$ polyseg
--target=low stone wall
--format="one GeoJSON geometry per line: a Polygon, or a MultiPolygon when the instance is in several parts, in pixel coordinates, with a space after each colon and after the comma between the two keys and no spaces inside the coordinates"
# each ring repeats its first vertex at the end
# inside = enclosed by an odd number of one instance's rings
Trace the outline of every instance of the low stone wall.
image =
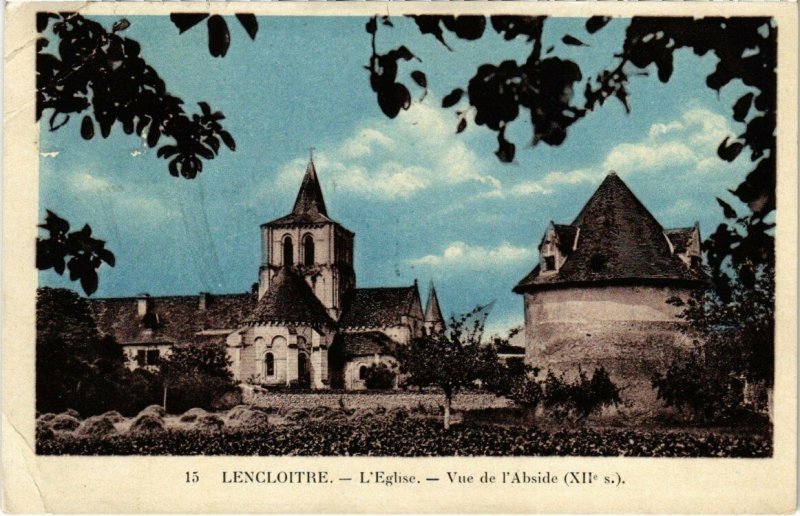
{"type": "MultiPolygon", "coordinates": [[[[242,389],[244,403],[262,407],[268,407],[277,411],[298,408],[310,409],[320,406],[326,406],[330,408],[339,408],[343,404],[345,408],[353,408],[374,409],[380,406],[387,409],[402,407],[409,409],[420,407],[433,411],[438,410],[443,404],[443,395],[438,393],[425,393],[397,391],[385,393],[344,392],[312,393],[270,392],[244,385],[242,389]]],[[[469,410],[510,407],[512,403],[508,400],[488,393],[465,392],[456,394],[453,400],[453,410],[469,410]]]]}

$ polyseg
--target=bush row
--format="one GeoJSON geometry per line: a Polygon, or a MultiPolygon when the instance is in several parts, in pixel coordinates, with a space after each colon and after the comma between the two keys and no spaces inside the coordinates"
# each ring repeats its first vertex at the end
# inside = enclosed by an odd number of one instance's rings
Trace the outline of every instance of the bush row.
{"type": "Polygon", "coordinates": [[[420,419],[409,419],[400,424],[386,424],[386,418],[366,419],[305,420],[301,423],[282,426],[262,426],[255,429],[244,427],[224,427],[215,432],[169,429],[159,434],[117,435],[102,437],[63,434],[47,435],[37,439],[37,453],[44,455],[285,455],[316,456],[367,455],[380,456],[604,456],[668,457],[771,457],[771,435],[701,435],[684,433],[613,429],[605,430],[582,429],[550,433],[534,428],[463,424],[444,431],[439,422],[420,419]]]}

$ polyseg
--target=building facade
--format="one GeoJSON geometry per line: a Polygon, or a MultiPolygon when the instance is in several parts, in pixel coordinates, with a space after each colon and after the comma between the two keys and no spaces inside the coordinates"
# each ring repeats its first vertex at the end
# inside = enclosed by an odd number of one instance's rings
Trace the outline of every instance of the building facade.
{"type": "Polygon", "coordinates": [[[444,324],[437,296],[431,282],[427,306],[423,310],[417,282],[408,287],[357,288],[353,264],[355,235],[328,215],[314,163],[310,159],[291,214],[261,225],[262,259],[257,283],[249,293],[217,295],[151,297],[145,294],[132,298],[94,299],[89,302],[101,333],[113,335],[126,352],[131,367],[158,367],[158,362],[174,347],[212,341],[225,346],[235,379],[270,386],[295,386],[316,389],[340,388],[364,389],[367,369],[374,364],[383,363],[394,370],[398,369],[397,350],[415,338],[443,330],[444,324]]]}
{"type": "Polygon", "coordinates": [[[681,330],[683,322],[678,317],[681,309],[668,301],[675,297],[686,299],[702,282],[699,225],[665,230],[619,177],[613,171],[604,180],[570,225],[550,223],[539,244],[539,262],[512,290],[524,297],[526,362],[539,367],[569,374],[577,372],[578,367],[591,374],[595,367],[604,366],[617,385],[623,388],[623,399],[637,405],[652,406],[650,378],[654,371],[664,369],[674,356],[676,350],[690,344],[681,330]]]}

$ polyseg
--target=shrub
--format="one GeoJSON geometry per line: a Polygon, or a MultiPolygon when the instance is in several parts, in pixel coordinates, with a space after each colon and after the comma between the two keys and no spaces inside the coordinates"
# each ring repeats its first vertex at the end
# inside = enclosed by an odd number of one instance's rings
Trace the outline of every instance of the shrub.
{"type": "Polygon", "coordinates": [[[151,414],[155,415],[159,417],[165,417],[166,413],[163,407],[160,405],[153,404],[148,406],[139,413],[139,415],[151,414]]]}
{"type": "Polygon", "coordinates": [[[200,408],[192,408],[185,412],[180,418],[180,422],[195,422],[199,418],[203,416],[207,415],[207,413],[204,409],[200,408]]]}
{"type": "Polygon", "coordinates": [[[307,410],[303,408],[296,408],[288,411],[285,416],[284,416],[286,420],[295,422],[303,420],[308,418],[309,414],[307,410]]]}
{"type": "Polygon", "coordinates": [[[54,432],[46,422],[39,420],[36,423],[36,440],[38,441],[48,439],[52,439],[54,436],[54,432]]]}
{"type": "Polygon", "coordinates": [[[220,431],[225,425],[224,420],[215,414],[204,414],[197,417],[193,427],[199,430],[208,432],[211,431],[220,431]]]}
{"type": "Polygon", "coordinates": [[[109,411],[101,415],[108,419],[113,423],[118,423],[124,421],[125,418],[117,411],[109,411]]]}
{"type": "Polygon", "coordinates": [[[45,422],[45,423],[50,421],[54,418],[55,418],[56,414],[52,413],[47,413],[40,415],[37,419],[37,421],[45,422]]]}
{"type": "Polygon", "coordinates": [[[328,407],[323,405],[319,405],[310,410],[308,416],[313,419],[319,419],[324,418],[329,415],[333,411],[328,407]]]}
{"type": "Polygon", "coordinates": [[[393,388],[396,376],[396,373],[385,364],[383,362],[378,364],[372,364],[366,371],[364,380],[366,388],[371,389],[384,390],[393,388]]]}
{"type": "Polygon", "coordinates": [[[269,419],[267,414],[261,411],[255,410],[242,410],[234,421],[237,421],[239,429],[250,429],[265,428],[269,426],[269,419]]]}
{"type": "Polygon", "coordinates": [[[246,416],[249,411],[250,413],[253,409],[248,405],[238,405],[228,411],[228,418],[231,420],[238,420],[246,416]]]}
{"type": "Polygon", "coordinates": [[[77,430],[77,434],[83,436],[88,436],[103,437],[116,434],[117,431],[112,421],[104,416],[93,416],[86,419],[77,430]]]}
{"type": "Polygon", "coordinates": [[[80,426],[80,421],[72,415],[66,414],[58,414],[50,421],[49,425],[52,430],[65,431],[72,431],[80,426]]]}
{"type": "Polygon", "coordinates": [[[144,412],[135,418],[128,432],[133,435],[139,435],[160,434],[166,431],[165,425],[163,419],[159,416],[153,413],[149,413],[142,411],[144,412]]]}
{"type": "Polygon", "coordinates": [[[227,410],[241,404],[243,400],[241,391],[238,387],[234,387],[228,390],[225,390],[220,394],[211,402],[210,407],[213,410],[227,410]]]}
{"type": "Polygon", "coordinates": [[[80,413],[76,410],[71,408],[69,408],[64,411],[64,413],[69,415],[77,419],[80,419],[81,417],[80,413]]]}

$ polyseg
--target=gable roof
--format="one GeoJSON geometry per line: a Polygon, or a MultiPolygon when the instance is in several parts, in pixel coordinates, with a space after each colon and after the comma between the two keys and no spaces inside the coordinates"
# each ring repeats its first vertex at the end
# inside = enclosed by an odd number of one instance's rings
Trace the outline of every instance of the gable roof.
{"type": "Polygon", "coordinates": [[[567,241],[572,234],[577,234],[577,243],[574,250],[562,245],[566,260],[556,273],[542,274],[537,265],[513,290],[518,293],[532,287],[573,283],[644,280],[649,281],[696,281],[700,279],[697,272],[688,268],[672,253],[663,228],[621,179],[612,171],[603,181],[570,226],[555,226],[561,240],[563,235],[567,241]]]}
{"type": "Polygon", "coordinates": [[[411,315],[415,302],[419,304],[419,294],[416,285],[408,287],[369,288],[355,289],[350,300],[347,308],[340,319],[340,325],[345,328],[371,328],[393,326],[402,324],[402,317],[411,315]]]}
{"type": "Polygon", "coordinates": [[[675,253],[680,254],[685,254],[692,242],[692,240],[696,227],[686,227],[682,228],[673,228],[664,230],[665,234],[668,238],[673,247],[675,253]]]}
{"type": "Polygon", "coordinates": [[[297,195],[293,209],[290,214],[270,222],[269,225],[314,224],[332,222],[332,220],[328,217],[324,199],[313,161],[309,160],[304,177],[297,195]]]}
{"type": "Polygon", "coordinates": [[[558,240],[558,250],[564,255],[571,253],[575,244],[575,239],[578,233],[578,228],[572,225],[552,224],[558,240]]]}
{"type": "Polygon", "coordinates": [[[390,355],[394,355],[396,350],[397,343],[385,334],[377,331],[371,331],[369,332],[363,332],[343,333],[337,336],[341,350],[345,357],[364,356],[370,356],[375,354],[390,355]]]}
{"type": "Polygon", "coordinates": [[[311,290],[304,280],[298,276],[287,267],[281,267],[272,279],[268,290],[258,302],[246,321],[251,324],[286,323],[309,325],[316,328],[332,326],[332,322],[325,308],[311,290]]]}
{"type": "Polygon", "coordinates": [[[104,335],[112,335],[119,344],[186,343],[195,342],[206,338],[197,334],[204,330],[215,329],[236,330],[242,325],[245,318],[255,304],[255,296],[247,293],[218,295],[204,294],[205,308],[201,308],[200,296],[180,296],[146,297],[149,312],[143,317],[138,314],[138,297],[86,299],[99,331],[104,335]]]}

